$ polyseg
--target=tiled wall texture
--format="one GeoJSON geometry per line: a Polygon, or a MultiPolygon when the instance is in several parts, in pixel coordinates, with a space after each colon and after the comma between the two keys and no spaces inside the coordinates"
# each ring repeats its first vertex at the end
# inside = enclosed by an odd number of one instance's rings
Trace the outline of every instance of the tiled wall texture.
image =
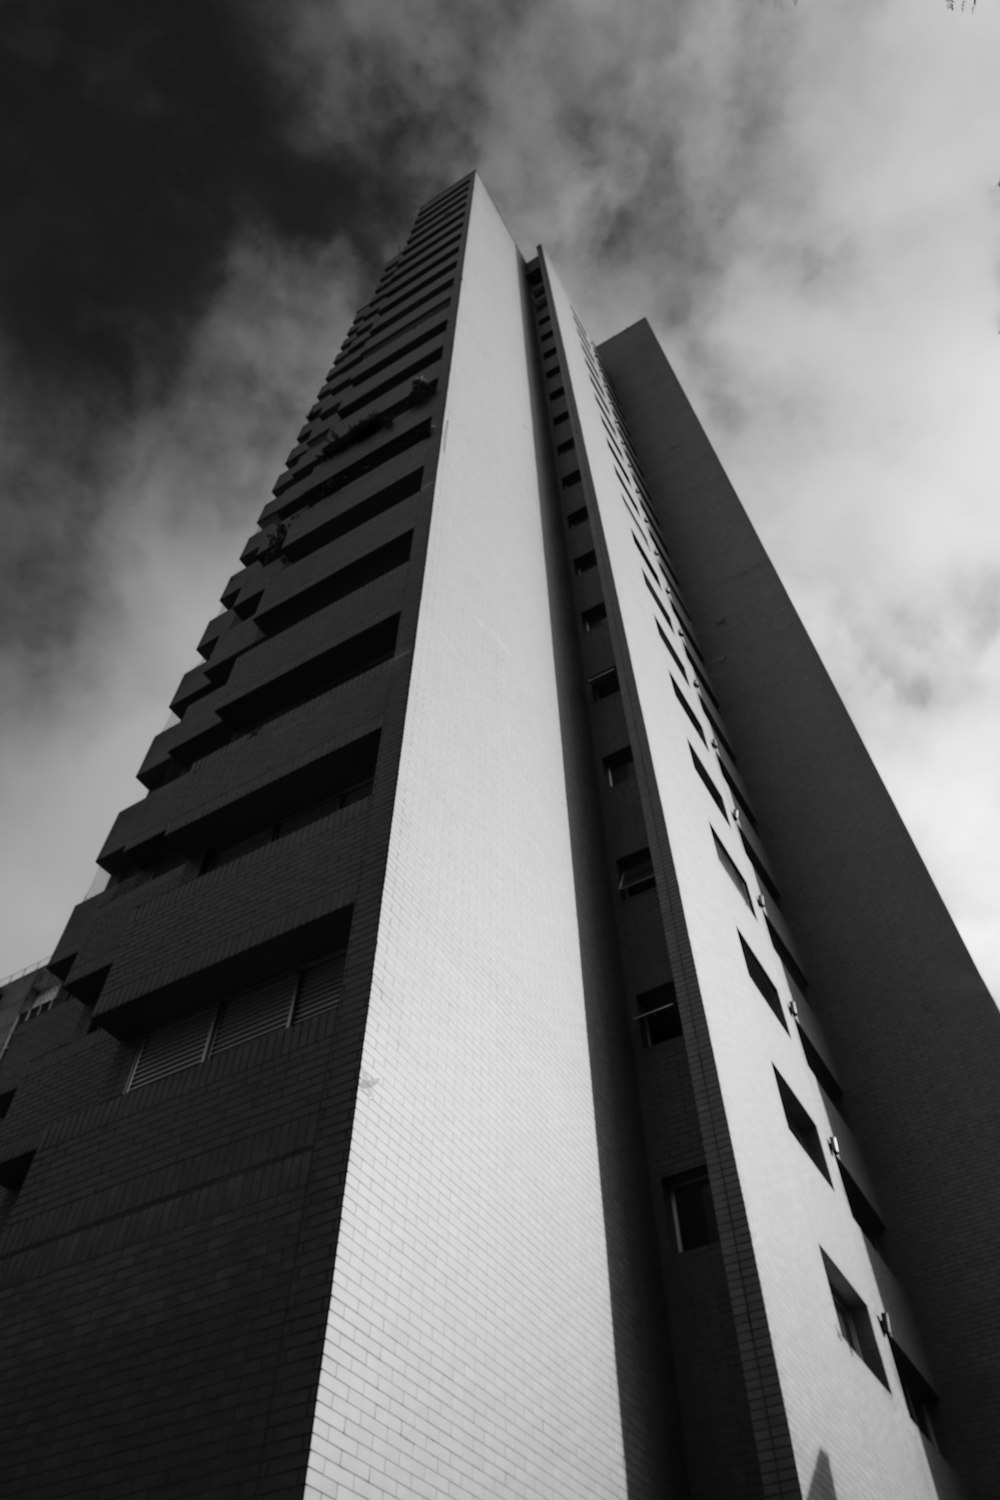
{"type": "Polygon", "coordinates": [[[481,186],[477,184],[462,290],[349,1166],[307,1487],[308,1496],[592,1497],[608,1500],[626,1493],[580,955],[532,422],[519,257],[481,186]]]}

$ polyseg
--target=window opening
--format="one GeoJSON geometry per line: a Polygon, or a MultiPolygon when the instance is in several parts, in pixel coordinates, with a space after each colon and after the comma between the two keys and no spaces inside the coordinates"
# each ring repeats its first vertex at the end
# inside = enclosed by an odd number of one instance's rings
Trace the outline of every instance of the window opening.
{"type": "Polygon", "coordinates": [[[619,874],[618,883],[618,890],[623,899],[629,899],[655,887],[656,881],[650,851],[646,848],[619,859],[617,865],[619,874]]]}
{"type": "Polygon", "coordinates": [[[740,941],[748,973],[764,999],[787,1032],[788,1028],[778,990],[761,963],[740,934],[740,941]]]}
{"type": "Polygon", "coordinates": [[[681,1036],[682,1030],[674,983],[668,982],[636,995],[636,1003],[642,1047],[647,1049],[681,1036]]]}
{"type": "Polygon", "coordinates": [[[748,888],[738,868],[724,847],[713,828],[712,833],[717,855],[721,864],[749,910],[753,914],[753,906],[748,888]]]}
{"type": "Polygon", "coordinates": [[[602,762],[608,786],[613,787],[633,778],[635,773],[633,754],[630,746],[625,747],[604,758],[602,762]]]}
{"type": "Polygon", "coordinates": [[[787,1123],[791,1132],[806,1153],[831,1186],[832,1184],[824,1150],[816,1127],[811,1117],[785,1082],[779,1073],[774,1068],[775,1077],[787,1123]]]}
{"type": "Polygon", "coordinates": [[[663,1180],[675,1248],[679,1252],[686,1253],[718,1242],[719,1237],[711,1189],[706,1168],[701,1168],[663,1180]]]}

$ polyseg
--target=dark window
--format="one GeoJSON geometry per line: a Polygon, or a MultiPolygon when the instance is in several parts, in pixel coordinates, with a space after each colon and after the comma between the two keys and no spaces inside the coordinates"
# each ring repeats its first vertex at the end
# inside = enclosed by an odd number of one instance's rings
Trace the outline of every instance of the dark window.
{"type": "Polygon", "coordinates": [[[740,836],[747,856],[758,877],[759,882],[775,901],[780,901],[780,892],[771,877],[769,872],[741,829],[740,836]]]}
{"type": "Polygon", "coordinates": [[[686,1252],[717,1243],[719,1238],[711,1190],[706,1169],[702,1168],[667,1179],[663,1183],[675,1246],[679,1252],[686,1252]]]}
{"type": "Polygon", "coordinates": [[[574,569],[577,574],[582,574],[595,568],[597,563],[596,553],[592,550],[579,556],[574,559],[574,569]]]}
{"type": "Polygon", "coordinates": [[[574,470],[562,478],[562,487],[566,489],[571,488],[577,485],[581,482],[581,475],[579,470],[574,470]]]}
{"type": "Polygon", "coordinates": [[[0,1162],[0,1229],[14,1207],[18,1194],[23,1186],[34,1157],[34,1150],[0,1162]]]}
{"type": "MultiPolygon", "coordinates": [[[[705,680],[702,667],[697,663],[686,646],[685,651],[698,679],[695,684],[699,692],[703,694],[713,703],[716,708],[721,711],[721,707],[717,698],[705,680]]],[[[678,602],[676,592],[674,596],[675,608],[678,602]]]]}
{"type": "Polygon", "coordinates": [[[717,740],[733,763],[737,764],[737,758],[718,722],[709,709],[703,705],[703,710],[717,740]]]}
{"type": "Polygon", "coordinates": [[[0,1095],[0,1119],[4,1118],[8,1112],[15,1096],[16,1090],[10,1090],[0,1095]]]}
{"type": "Polygon", "coordinates": [[[719,769],[730,790],[735,802],[752,826],[756,828],[756,817],[741,792],[734,779],[729,773],[722,759],[718,757],[719,769]]]}
{"type": "Polygon", "coordinates": [[[636,1003],[642,1047],[648,1048],[679,1037],[682,1033],[675,988],[671,981],[636,995],[636,1003]]]}
{"type": "Polygon", "coordinates": [[[649,849],[647,848],[635,852],[618,860],[618,889],[623,899],[628,899],[653,888],[655,884],[655,875],[649,849]]]}
{"type": "Polygon", "coordinates": [[[394,615],[348,639],[331,646],[323,653],[303,660],[287,672],[224,706],[222,711],[235,730],[246,732],[371,670],[393,658],[400,616],[394,615]]]}
{"type": "MultiPolygon", "coordinates": [[[[435,387],[423,373],[442,359],[443,349],[439,347],[430,351],[394,373],[384,381],[359,395],[356,399],[343,405],[338,412],[338,422],[356,413],[372,402],[387,394],[406,382],[411,381],[411,392],[369,420],[376,421],[378,416],[391,418],[415,404],[412,393],[413,386],[417,387],[418,396],[423,393],[429,398],[435,387]]],[[[333,444],[349,435],[337,433],[329,435],[328,441],[333,444]]],[[[354,432],[363,424],[359,424],[348,431],[354,432]]]]}
{"type": "MultiPolygon", "coordinates": [[[[564,388],[561,386],[549,392],[549,398],[551,402],[565,395],[564,388]]],[[[562,419],[556,418],[557,421],[562,419]]]]}
{"type": "Polygon", "coordinates": [[[589,683],[593,700],[598,701],[618,693],[620,689],[617,671],[612,668],[589,679],[589,683]]]}
{"type": "Polygon", "coordinates": [[[703,765],[693,747],[689,745],[689,749],[694,767],[706,789],[712,797],[723,817],[727,817],[725,805],[719,792],[709,774],[703,765]]]}
{"type": "Polygon", "coordinates": [[[724,847],[713,829],[712,833],[717,855],[721,864],[749,910],[753,913],[753,906],[747,886],[738,868],[724,847]]]}
{"type": "Polygon", "coordinates": [[[560,373],[560,367],[557,362],[556,364],[544,370],[545,378],[552,378],[556,376],[560,373]]]}
{"type": "Polygon", "coordinates": [[[788,1029],[778,990],[762,965],[740,934],[740,941],[748,973],[763,997],[784,1028],[788,1029]]]}
{"type": "MultiPolygon", "coordinates": [[[[643,575],[644,583],[652,597],[669,628],[673,631],[674,627],[665,606],[660,598],[654,584],[648,575],[644,570],[643,575]]],[[[687,674],[683,667],[680,668],[686,680],[687,674]]]]}
{"type": "Polygon", "coordinates": [[[686,682],[687,680],[687,673],[677,654],[663,630],[657,619],[656,624],[661,640],[666,647],[672,659],[686,682]]]}
{"type": "Polygon", "coordinates": [[[386,486],[367,499],[316,524],[285,543],[284,554],[292,561],[296,561],[357,528],[418,493],[423,482],[423,469],[417,468],[386,486]]]}
{"type": "Polygon", "coordinates": [[[557,446],[557,453],[562,454],[567,453],[575,448],[575,442],[573,438],[571,438],[557,446]]]}
{"type": "Polygon", "coordinates": [[[567,522],[568,526],[573,527],[581,524],[587,520],[588,513],[586,506],[582,506],[567,515],[567,522]]]}
{"type": "Polygon", "coordinates": [[[340,1000],[345,954],[341,949],[303,970],[287,973],[211,1006],[203,1007],[185,1018],[151,1030],[141,1044],[125,1091],[151,1084],[176,1072],[201,1064],[209,1057],[241,1045],[267,1033],[287,1028],[336,1005],[340,1000]]]}
{"type": "Polygon", "coordinates": [[[808,988],[808,981],[792,954],[775,929],[769,918],[764,917],[772,943],[787,973],[804,993],[808,988]]]}
{"type": "MultiPolygon", "coordinates": [[[[446,297],[429,307],[425,308],[416,316],[407,321],[402,322],[391,334],[373,341],[366,342],[362,351],[335,367],[338,378],[348,370],[366,362],[371,355],[388,347],[404,334],[448,306],[450,300],[446,297]]],[[[349,387],[353,382],[349,381],[324,393],[327,398],[333,397],[349,387]]],[[[397,322],[398,318],[390,318],[381,325],[383,329],[397,322]]],[[[429,329],[426,336],[430,336],[429,329]]]]}
{"type": "Polygon", "coordinates": [[[839,1169],[845,1191],[852,1214],[859,1226],[870,1241],[877,1245],[886,1230],[884,1222],[872,1203],[843,1164],[839,1162],[839,1169]]]}
{"type": "Polygon", "coordinates": [[[775,1076],[780,1097],[790,1131],[828,1182],[832,1184],[824,1150],[815,1125],[811,1117],[785,1082],[775,1068],[775,1076]]]}
{"type": "Polygon", "coordinates": [[[564,412],[555,416],[553,420],[553,425],[559,425],[569,420],[569,412],[564,412]]]}
{"type": "MultiPolygon", "coordinates": [[[[690,706],[687,702],[683,693],[671,675],[671,681],[676,698],[702,742],[706,744],[706,737],[703,729],[690,706]]],[[[749,895],[747,899],[749,904],[749,895]]]]}
{"type": "Polygon", "coordinates": [[[413,533],[409,531],[356,560],[340,570],[329,574],[291,596],[260,609],[256,621],[267,635],[273,635],[310,616],[406,564],[410,557],[413,533]]]}
{"type": "Polygon", "coordinates": [[[285,519],[301,510],[317,504],[350,485],[375,468],[390,462],[414,446],[429,439],[432,432],[432,423],[426,419],[399,434],[354,462],[321,480],[281,508],[281,513],[285,519]]]}
{"type": "Polygon", "coordinates": [[[604,757],[603,764],[608,785],[612,787],[632,778],[634,774],[634,764],[633,755],[630,745],[608,756],[604,757]]]}
{"type": "Polygon", "coordinates": [[[890,1337],[890,1346],[909,1415],[926,1439],[936,1443],[934,1425],[938,1400],[936,1392],[894,1339],[890,1337]]]}
{"type": "Polygon", "coordinates": [[[841,1114],[845,1114],[842,1099],[843,1090],[836,1078],[800,1024],[796,1026],[806,1062],[829,1099],[838,1104],[841,1114]]]}
{"type": "Polygon", "coordinates": [[[835,1313],[838,1333],[854,1354],[860,1358],[884,1385],[888,1385],[867,1309],[861,1298],[826,1254],[821,1251],[835,1313]]]}
{"type": "Polygon", "coordinates": [[[601,602],[583,612],[581,616],[584,628],[588,632],[595,630],[606,622],[607,614],[605,604],[601,602]]]}
{"type": "Polygon", "coordinates": [[[542,334],[539,342],[544,343],[554,339],[554,331],[550,329],[542,334]]]}

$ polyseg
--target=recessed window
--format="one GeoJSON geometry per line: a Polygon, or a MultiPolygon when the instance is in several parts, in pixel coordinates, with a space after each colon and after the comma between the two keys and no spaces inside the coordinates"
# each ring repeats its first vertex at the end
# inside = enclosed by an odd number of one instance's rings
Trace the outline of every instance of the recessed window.
{"type": "Polygon", "coordinates": [[[752,827],[756,827],[756,817],[740,790],[734,779],[730,774],[721,758],[717,756],[720,771],[729,788],[735,802],[752,827]]]}
{"type": "Polygon", "coordinates": [[[589,684],[593,700],[598,701],[618,693],[620,689],[618,675],[616,669],[612,668],[589,679],[589,684]]]}
{"type": "Polygon", "coordinates": [[[760,883],[772,898],[776,901],[780,901],[780,892],[766,867],[741,829],[740,835],[743,846],[748,858],[758,877],[760,883]]]}
{"type": "Polygon", "coordinates": [[[671,657],[686,682],[687,680],[687,673],[677,654],[663,630],[658,619],[656,624],[661,640],[667,649],[671,657]]]}
{"type": "Polygon", "coordinates": [[[679,1037],[682,1031],[674,983],[668,982],[636,995],[636,1003],[642,1047],[648,1048],[679,1037]]]}
{"type": "Polygon", "coordinates": [[[703,1166],[692,1171],[669,1178],[663,1182],[675,1248],[680,1252],[685,1253],[717,1243],[719,1238],[711,1190],[707,1172],[703,1166]]]}
{"type": "Polygon", "coordinates": [[[343,982],[345,952],[340,950],[300,971],[287,973],[211,1006],[203,1007],[181,1019],[153,1029],[143,1038],[125,1091],[152,1084],[172,1074],[202,1064],[206,1059],[272,1032],[287,1029],[339,1004],[343,982]]]}
{"type": "Polygon", "coordinates": [[[567,523],[569,527],[574,527],[584,523],[587,520],[588,514],[586,506],[582,506],[567,515],[567,523]]]}
{"type": "Polygon", "coordinates": [[[828,1098],[838,1105],[841,1113],[846,1119],[846,1114],[842,1100],[843,1089],[821,1055],[800,1024],[797,1024],[797,1030],[802,1047],[805,1060],[828,1098]]]}
{"type": "Polygon", "coordinates": [[[713,829],[712,833],[717,855],[721,864],[749,910],[753,913],[753,906],[747,886],[738,868],[724,847],[713,829]]]}
{"type": "MultiPolygon", "coordinates": [[[[568,421],[569,419],[569,412],[564,412],[557,415],[553,418],[553,425],[559,425],[568,421]]],[[[559,392],[555,394],[563,394],[559,392]]]]}
{"type": "Polygon", "coordinates": [[[671,681],[676,698],[702,742],[706,744],[706,737],[704,731],[676,681],[671,676],[671,681]]]}
{"type": "Polygon", "coordinates": [[[592,550],[574,558],[574,569],[577,574],[583,574],[591,570],[596,567],[597,563],[596,553],[592,550]]]}
{"type": "Polygon", "coordinates": [[[760,962],[740,934],[739,936],[744,958],[749,975],[776,1017],[787,1031],[787,1025],[778,990],[760,962]]]}
{"type": "Polygon", "coordinates": [[[926,1439],[936,1444],[936,1436],[934,1428],[938,1398],[936,1392],[894,1339],[890,1337],[890,1346],[909,1415],[926,1439]]]}
{"type": "Polygon", "coordinates": [[[575,442],[573,438],[571,438],[558,445],[557,449],[557,453],[562,454],[572,451],[575,447],[575,442]]]}
{"type": "Polygon", "coordinates": [[[821,1173],[832,1186],[830,1175],[823,1146],[813,1120],[775,1068],[775,1076],[781,1101],[790,1131],[821,1173]]]}
{"type": "Polygon", "coordinates": [[[0,1162],[0,1228],[14,1207],[18,1195],[25,1181],[35,1155],[34,1150],[0,1162]]]}
{"type": "Polygon", "coordinates": [[[850,1350],[862,1360],[884,1385],[888,1386],[867,1308],[861,1298],[828,1256],[821,1251],[835,1313],[837,1331],[850,1350]]]}
{"type": "Polygon", "coordinates": [[[852,1214],[862,1231],[873,1244],[878,1244],[885,1231],[885,1224],[871,1202],[842,1162],[838,1164],[844,1188],[852,1214]]]}
{"type": "Polygon", "coordinates": [[[808,988],[808,982],[803,972],[792,954],[775,929],[769,918],[764,917],[772,943],[787,973],[804,993],[808,988]]]}
{"type": "Polygon", "coordinates": [[[709,774],[702,764],[697,754],[689,743],[689,748],[693,764],[706,789],[712,797],[723,817],[726,818],[726,808],[721,796],[709,774]]]}
{"type": "Polygon", "coordinates": [[[16,1090],[10,1090],[0,1095],[0,1119],[4,1118],[8,1113],[15,1096],[16,1090]]]}
{"type": "Polygon", "coordinates": [[[607,782],[611,788],[634,777],[634,762],[633,753],[629,745],[603,759],[603,765],[607,782]]]}
{"type": "MultiPolygon", "coordinates": [[[[565,394],[564,389],[561,386],[549,392],[549,397],[550,401],[553,401],[565,394]]],[[[556,418],[557,421],[562,419],[556,418]]]]}
{"type": "Polygon", "coordinates": [[[563,477],[561,482],[563,488],[568,489],[580,484],[581,480],[581,475],[579,470],[574,470],[563,477]]]}
{"type": "Polygon", "coordinates": [[[546,369],[544,373],[546,378],[552,378],[558,375],[560,371],[560,367],[557,362],[555,365],[546,369]]]}
{"type": "Polygon", "coordinates": [[[606,605],[602,602],[581,613],[581,618],[586,632],[592,632],[606,623],[607,617],[606,605]]]}
{"type": "Polygon", "coordinates": [[[629,899],[655,887],[655,875],[650,852],[647,848],[635,852],[617,861],[618,875],[618,890],[623,899],[629,899]]]}

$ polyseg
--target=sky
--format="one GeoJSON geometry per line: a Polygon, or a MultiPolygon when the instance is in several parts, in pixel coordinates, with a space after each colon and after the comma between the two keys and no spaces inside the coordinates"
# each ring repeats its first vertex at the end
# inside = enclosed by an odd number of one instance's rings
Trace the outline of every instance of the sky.
{"type": "Polygon", "coordinates": [[[119,809],[145,795],[134,777],[207,622],[350,322],[423,201],[475,166],[525,252],[544,243],[595,340],[648,316],[777,566],[988,985],[1000,997],[1000,540],[997,373],[1000,356],[1000,0],[710,0],[172,0],[169,5],[6,0],[0,30],[0,504],[0,976],[45,959],[95,874],[95,857],[119,809]]]}

